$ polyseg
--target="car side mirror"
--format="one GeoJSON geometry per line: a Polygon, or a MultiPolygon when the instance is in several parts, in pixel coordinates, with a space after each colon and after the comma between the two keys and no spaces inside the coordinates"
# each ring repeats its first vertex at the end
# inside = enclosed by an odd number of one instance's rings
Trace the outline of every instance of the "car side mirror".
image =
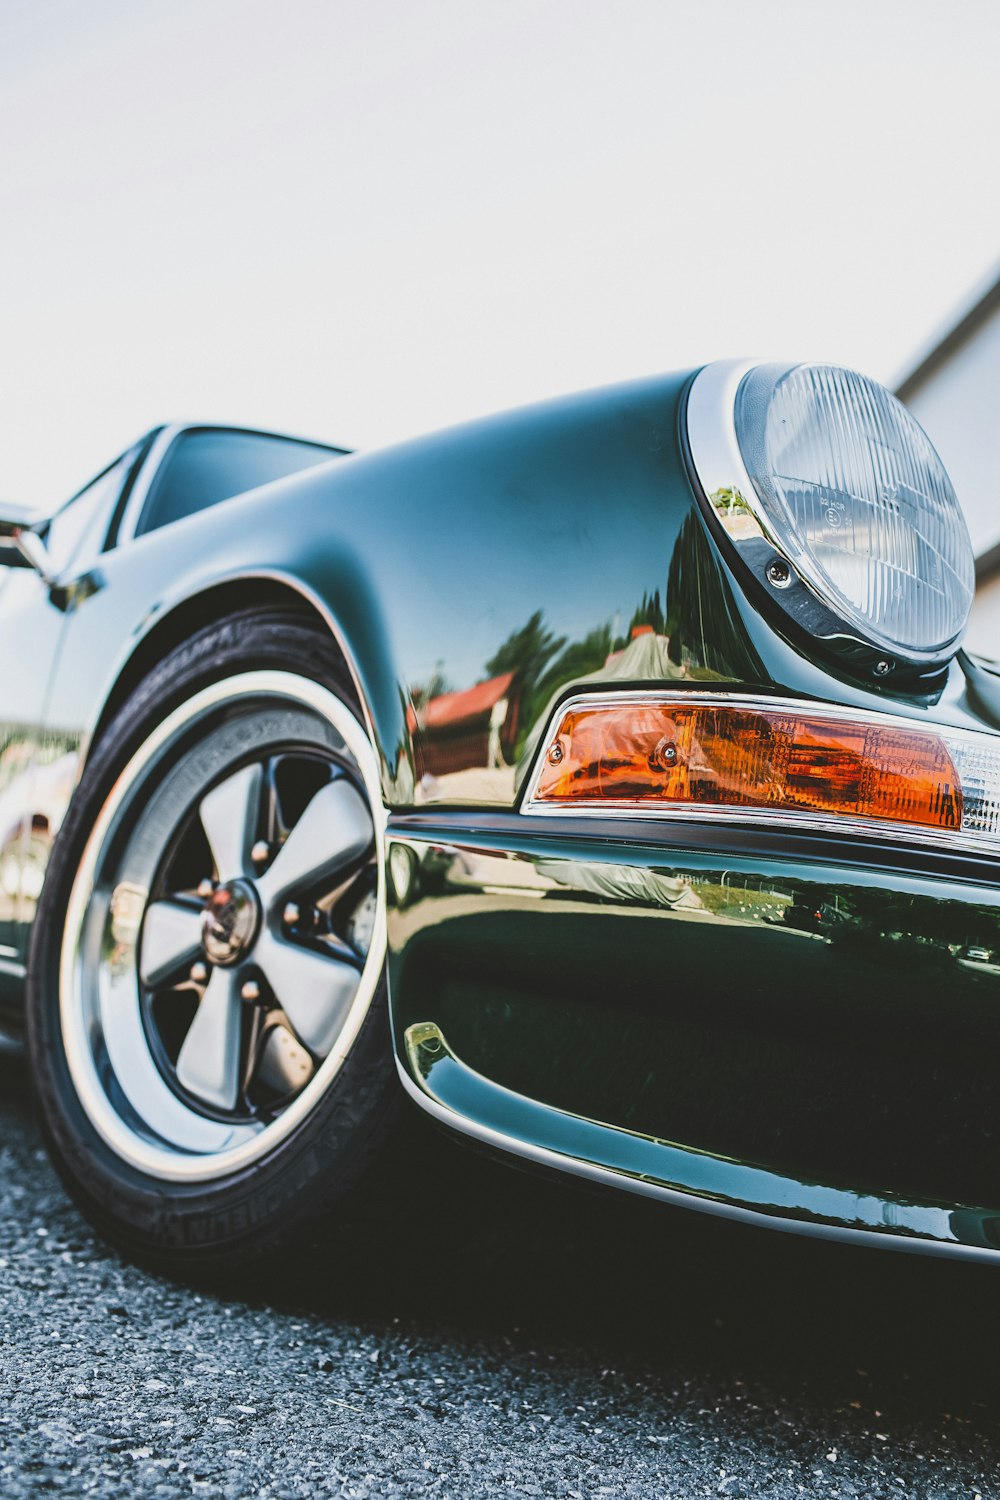
{"type": "Polygon", "coordinates": [[[48,523],[47,517],[32,516],[26,513],[18,515],[5,505],[0,512],[0,566],[11,567],[32,567],[49,586],[54,582],[47,548],[42,534],[48,523]]]}

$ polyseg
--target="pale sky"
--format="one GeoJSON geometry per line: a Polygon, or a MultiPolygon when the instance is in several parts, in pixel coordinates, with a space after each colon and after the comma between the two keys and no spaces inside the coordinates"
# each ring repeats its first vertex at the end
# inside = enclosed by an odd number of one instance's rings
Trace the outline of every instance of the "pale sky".
{"type": "Polygon", "coordinates": [[[911,0],[682,0],[86,0],[0,0],[0,497],[37,506],[69,494],[148,426],[178,417],[261,425],[363,448],[553,394],[741,354],[837,360],[890,382],[999,256],[1000,6],[911,0]]]}

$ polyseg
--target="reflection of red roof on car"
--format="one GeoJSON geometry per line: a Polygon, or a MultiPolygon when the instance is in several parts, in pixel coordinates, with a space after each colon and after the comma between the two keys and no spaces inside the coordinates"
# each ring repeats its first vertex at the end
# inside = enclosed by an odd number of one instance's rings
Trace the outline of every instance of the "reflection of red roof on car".
{"type": "MultiPolygon", "coordinates": [[[[632,627],[630,634],[630,641],[634,641],[645,635],[655,635],[654,628],[651,624],[637,624],[632,627]]],[[[621,658],[627,648],[622,649],[611,653],[606,659],[605,666],[606,668],[621,658]]]]}
{"type": "Polygon", "coordinates": [[[441,728],[488,713],[500,699],[508,694],[514,675],[511,671],[478,684],[466,690],[441,694],[428,702],[421,715],[425,729],[441,728]]]}

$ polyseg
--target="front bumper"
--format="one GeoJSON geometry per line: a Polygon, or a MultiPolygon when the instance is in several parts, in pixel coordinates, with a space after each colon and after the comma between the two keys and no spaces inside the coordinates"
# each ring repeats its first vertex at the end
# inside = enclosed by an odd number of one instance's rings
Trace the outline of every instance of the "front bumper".
{"type": "Polygon", "coordinates": [[[428,1111],[460,1131],[529,1159],[707,1210],[813,1233],[868,1236],[902,1247],[986,1256],[1000,1253],[1000,1077],[1000,892],[990,860],[725,824],[698,826],[465,813],[396,815],[387,830],[397,873],[409,871],[390,917],[390,993],[398,1065],[408,1088],[428,1111]]]}

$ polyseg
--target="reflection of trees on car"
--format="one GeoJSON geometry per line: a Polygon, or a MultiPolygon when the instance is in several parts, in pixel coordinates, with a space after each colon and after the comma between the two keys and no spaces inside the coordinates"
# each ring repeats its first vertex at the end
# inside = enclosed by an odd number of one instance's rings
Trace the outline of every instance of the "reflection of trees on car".
{"type": "Polygon", "coordinates": [[[532,690],[543,674],[548,664],[566,646],[566,638],[557,636],[544,624],[543,610],[537,609],[524,626],[514,631],[485,663],[484,671],[490,678],[508,672],[517,677],[532,690]]]}
{"type": "Polygon", "coordinates": [[[665,607],[665,633],[669,639],[671,660],[695,676],[706,678],[724,677],[738,681],[756,681],[763,676],[761,664],[740,627],[732,589],[699,519],[692,512],[682,524],[669,565],[665,607]]]}
{"type": "Polygon", "coordinates": [[[535,716],[535,706],[546,702],[555,685],[565,681],[567,673],[574,676],[601,668],[608,660],[614,644],[610,626],[598,627],[578,642],[568,643],[547,627],[541,610],[535,611],[524,625],[513,632],[484,665],[488,676],[464,691],[451,691],[437,673],[426,687],[412,691],[411,727],[416,732],[421,774],[439,775],[484,766],[492,769],[512,765],[523,752],[524,741],[535,716]]]}
{"type": "Polygon", "coordinates": [[[554,707],[567,690],[610,681],[652,683],[686,678],[754,680],[760,668],[739,627],[730,587],[700,523],[692,516],[682,526],[669,563],[666,592],[644,591],[623,633],[619,617],[593,627],[577,641],[557,633],[547,622],[542,608],[535,609],[522,626],[515,628],[485,662],[481,680],[467,689],[452,691],[438,669],[426,684],[412,689],[407,718],[415,743],[418,778],[475,769],[516,766],[518,780],[533,754],[554,707]]]}

